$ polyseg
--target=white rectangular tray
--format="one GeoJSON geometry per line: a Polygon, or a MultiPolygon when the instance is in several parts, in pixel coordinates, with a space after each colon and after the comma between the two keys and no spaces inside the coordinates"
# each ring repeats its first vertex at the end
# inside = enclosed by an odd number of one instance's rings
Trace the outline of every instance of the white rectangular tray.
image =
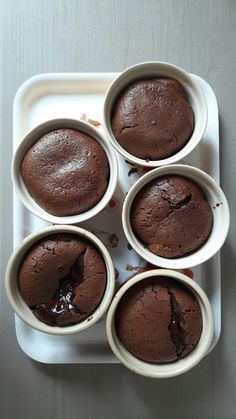
{"type": "MultiPolygon", "coordinates": [[[[117,74],[113,73],[63,73],[61,74],[44,74],[33,77],[25,82],[18,90],[15,98],[13,112],[13,134],[14,150],[22,137],[30,130],[38,124],[46,120],[57,117],[69,117],[78,119],[88,118],[102,122],[102,111],[104,95],[108,87],[117,74]]],[[[41,333],[31,328],[15,316],[16,335],[20,346],[25,353],[34,360],[45,363],[113,363],[118,362],[110,350],[106,339],[105,328],[105,319],[85,331],[75,335],[60,337],[41,333]]],[[[145,264],[129,247],[121,227],[121,208],[126,193],[142,171],[137,173],[134,167],[118,156],[120,168],[119,182],[113,200],[108,208],[92,220],[81,225],[93,231],[101,238],[112,254],[116,268],[119,273],[117,282],[122,282],[135,272],[143,268],[145,264]]],[[[196,150],[182,162],[199,167],[219,182],[219,144],[218,111],[216,99],[213,91],[206,81],[195,75],[191,75],[199,84],[205,93],[208,109],[208,122],[204,137],[196,150]]],[[[193,278],[206,292],[212,305],[214,320],[214,336],[210,350],[212,350],[219,338],[221,326],[220,261],[220,252],[209,261],[193,269],[193,278]]],[[[14,193],[14,247],[27,235],[49,224],[32,215],[25,209],[14,193]]]]}

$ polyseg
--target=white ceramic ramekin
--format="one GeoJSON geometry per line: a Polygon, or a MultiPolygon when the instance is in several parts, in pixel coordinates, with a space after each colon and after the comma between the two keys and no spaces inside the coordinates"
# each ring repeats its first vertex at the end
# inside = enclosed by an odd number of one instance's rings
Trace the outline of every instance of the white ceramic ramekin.
{"type": "Polygon", "coordinates": [[[132,187],[126,197],[124,202],[122,216],[123,229],[128,240],[135,251],[146,260],[156,266],[172,269],[179,269],[191,267],[202,263],[211,258],[214,254],[218,252],[224,243],[228,233],[230,218],[228,204],[225,196],[223,192],[216,182],[207,174],[201,170],[192,166],[175,164],[175,165],[166,166],[155,169],[142,176],[132,187]],[[132,204],[137,193],[147,184],[154,179],[166,175],[179,175],[193,180],[201,189],[205,195],[208,202],[212,210],[213,216],[213,225],[211,233],[207,241],[200,248],[188,255],[177,258],[171,259],[158,256],[148,250],[142,242],[136,236],[131,226],[130,215],[132,204]]]}
{"type": "Polygon", "coordinates": [[[13,184],[17,194],[22,203],[36,216],[54,224],[77,224],[89,219],[101,212],[108,203],[112,196],[116,186],[118,177],[118,167],[116,155],[113,148],[100,132],[94,127],[86,122],[67,118],[60,118],[47,121],[37,126],[29,132],[26,135],[20,142],[14,154],[11,171],[12,175],[13,184]],[[61,128],[69,128],[74,129],[89,135],[101,144],[108,158],[110,170],[110,177],[108,187],[103,197],[94,207],[87,211],[80,214],[59,217],[48,213],[36,203],[27,190],[25,186],[22,178],[20,169],[21,163],[27,151],[40,137],[49,132],[61,128]]]}
{"type": "Polygon", "coordinates": [[[84,229],[74,226],[69,226],[64,225],[60,226],[54,226],[45,228],[26,237],[15,250],[10,258],[6,269],[5,278],[5,287],[8,299],[15,313],[27,324],[33,328],[45,333],[56,335],[67,335],[79,332],[91,326],[99,320],[106,312],[113,297],[115,286],[115,275],[113,263],[110,254],[102,242],[95,235],[84,229]],[[35,243],[44,237],[59,233],[64,233],[75,234],[90,241],[94,245],[98,248],[102,255],[105,263],[107,274],[107,281],[105,293],[97,309],[86,319],[80,323],[74,325],[62,327],[54,326],[50,326],[42,322],[37,319],[21,297],[18,286],[18,271],[21,262],[29,248],[35,243]]]}
{"type": "Polygon", "coordinates": [[[210,303],[204,291],[192,280],[185,275],[176,271],[160,269],[143,272],[134,276],[123,285],[122,286],[115,295],[107,313],[106,328],[108,340],[112,350],[117,358],[128,368],[137,373],[148,377],[159,378],[165,378],[179,375],[193,368],[207,353],[212,341],[213,335],[213,317],[210,303]],[[203,326],[200,339],[196,347],[184,358],[171,363],[161,364],[148,363],[137,358],[126,349],[120,341],[116,333],[115,326],[115,315],[117,307],[122,297],[130,287],[146,278],[153,277],[153,276],[170,277],[177,281],[187,286],[195,296],[199,304],[201,310],[203,326]]]}
{"type": "Polygon", "coordinates": [[[105,97],[103,114],[104,120],[104,127],[107,137],[111,143],[122,156],[129,161],[137,165],[155,167],[174,163],[186,157],[197,145],[200,141],[205,131],[207,120],[207,107],[205,98],[201,89],[191,76],[182,69],[172,64],[164,62],[144,62],[128,68],[118,75],[118,77],[113,81],[108,90],[105,97]],[[134,156],[127,152],[117,141],[113,134],[111,127],[111,116],[114,103],[124,88],[134,81],[140,79],[150,78],[153,77],[166,77],[176,79],[182,86],[186,94],[188,100],[192,107],[195,117],[195,122],[193,134],[185,146],[175,154],[167,158],[160,160],[152,160],[148,161],[134,156]]]}

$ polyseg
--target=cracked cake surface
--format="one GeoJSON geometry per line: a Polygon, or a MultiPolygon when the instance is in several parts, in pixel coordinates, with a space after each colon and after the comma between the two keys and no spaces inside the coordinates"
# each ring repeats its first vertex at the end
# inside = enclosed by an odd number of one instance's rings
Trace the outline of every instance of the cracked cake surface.
{"type": "Polygon", "coordinates": [[[112,111],[111,126],[115,138],[122,147],[131,154],[142,159],[157,160],[167,158],[179,151],[188,141],[193,133],[194,125],[194,114],[183,89],[179,82],[172,78],[153,78],[145,80],[138,80],[127,86],[116,100],[112,111]]]}
{"type": "Polygon", "coordinates": [[[82,213],[94,207],[101,199],[107,190],[109,179],[109,163],[105,152],[102,147],[95,139],[84,133],[70,129],[59,129],[48,133],[37,140],[30,148],[27,152],[21,164],[21,173],[26,187],[33,198],[41,207],[52,215],[61,216],[68,216],[82,213]]]}
{"type": "Polygon", "coordinates": [[[191,180],[177,175],[171,175],[157,178],[151,181],[140,190],[133,202],[130,215],[131,223],[133,229],[136,235],[150,251],[162,257],[169,258],[175,258],[188,254],[201,247],[207,240],[211,232],[213,220],[213,216],[211,208],[199,186],[191,180]]]}
{"type": "Polygon", "coordinates": [[[195,348],[200,338],[202,330],[202,317],[200,308],[197,299],[189,289],[184,285],[168,277],[150,277],[133,285],[123,296],[117,307],[115,318],[115,324],[116,332],[121,342],[129,352],[138,358],[147,362],[156,363],[169,363],[185,357],[195,348]]]}
{"type": "Polygon", "coordinates": [[[25,256],[20,266],[18,274],[18,285],[21,296],[37,318],[41,321],[52,326],[65,326],[81,322],[90,316],[98,306],[104,294],[106,286],[106,269],[104,260],[99,250],[90,242],[74,234],[63,233],[59,233],[45,237],[34,244],[29,250],[25,256]]]}

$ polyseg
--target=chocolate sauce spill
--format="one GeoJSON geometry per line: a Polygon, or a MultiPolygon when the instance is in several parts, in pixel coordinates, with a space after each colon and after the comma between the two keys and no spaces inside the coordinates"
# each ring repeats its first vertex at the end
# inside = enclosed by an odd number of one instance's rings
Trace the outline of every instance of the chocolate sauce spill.
{"type": "Polygon", "coordinates": [[[84,281],[84,258],[86,250],[85,249],[78,257],[75,262],[70,269],[69,273],[64,277],[60,281],[59,286],[54,295],[52,299],[47,303],[36,305],[30,307],[36,317],[41,321],[49,325],[56,326],[54,325],[67,326],[70,324],[77,323],[80,318],[81,322],[86,315],[76,305],[72,303],[75,293],[76,288],[84,281]]]}
{"type": "Polygon", "coordinates": [[[171,321],[168,327],[170,331],[171,339],[176,348],[176,354],[178,358],[181,357],[181,356],[183,352],[186,347],[186,343],[185,339],[186,337],[186,333],[184,327],[182,326],[184,323],[184,319],[183,314],[179,305],[174,295],[171,291],[169,287],[167,287],[170,298],[171,314],[171,321]]]}

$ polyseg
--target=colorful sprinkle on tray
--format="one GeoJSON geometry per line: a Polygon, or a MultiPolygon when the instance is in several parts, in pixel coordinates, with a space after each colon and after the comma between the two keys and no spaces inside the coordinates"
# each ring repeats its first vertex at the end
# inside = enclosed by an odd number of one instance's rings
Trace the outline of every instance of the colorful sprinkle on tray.
{"type": "Polygon", "coordinates": [[[80,117],[80,120],[82,120],[89,123],[94,126],[97,127],[98,127],[102,124],[99,121],[91,119],[92,118],[88,118],[86,114],[82,114],[80,117]]]}
{"type": "Polygon", "coordinates": [[[193,279],[193,271],[191,269],[187,268],[186,268],[182,270],[182,273],[189,277],[189,278],[193,279]]]}

